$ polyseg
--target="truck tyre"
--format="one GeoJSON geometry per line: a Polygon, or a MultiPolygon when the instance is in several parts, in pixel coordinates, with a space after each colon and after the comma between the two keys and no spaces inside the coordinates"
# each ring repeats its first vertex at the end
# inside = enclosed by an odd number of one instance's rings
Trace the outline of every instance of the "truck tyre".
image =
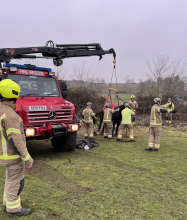
{"type": "Polygon", "coordinates": [[[52,138],[51,141],[53,148],[57,151],[65,152],[68,151],[73,151],[75,149],[77,136],[77,132],[71,132],[73,133],[68,133],[67,136],[57,137],[52,138]]]}

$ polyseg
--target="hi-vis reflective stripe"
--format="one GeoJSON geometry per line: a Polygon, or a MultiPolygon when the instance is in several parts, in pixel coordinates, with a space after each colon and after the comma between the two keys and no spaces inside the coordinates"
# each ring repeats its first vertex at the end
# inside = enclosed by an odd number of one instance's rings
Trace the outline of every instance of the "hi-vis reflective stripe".
{"type": "Polygon", "coordinates": [[[25,161],[29,160],[30,156],[29,152],[25,158],[22,158],[23,161],[25,161]]]}
{"type": "Polygon", "coordinates": [[[6,201],[6,205],[7,209],[15,209],[19,207],[20,207],[21,203],[20,205],[20,196],[19,199],[13,202],[10,202],[6,201]]]}
{"type": "Polygon", "coordinates": [[[4,114],[0,117],[0,121],[7,116],[4,114]]]}
{"type": "Polygon", "coordinates": [[[21,134],[21,131],[18,129],[13,128],[9,128],[6,132],[7,133],[7,137],[12,131],[12,133],[16,133],[21,134]]]}
{"type": "MultiPolygon", "coordinates": [[[[3,135],[1,125],[0,123],[0,130],[1,134],[2,146],[3,156],[5,156],[6,158],[7,154],[7,145],[5,137],[3,135]]],[[[0,122],[1,124],[1,120],[7,116],[4,114],[0,117],[0,122]]]]}
{"type": "Polygon", "coordinates": [[[21,117],[20,119],[19,117],[19,123],[23,122],[22,121],[21,117]]]}
{"type": "MultiPolygon", "coordinates": [[[[0,155],[0,160],[6,160],[15,159],[19,158],[19,155],[14,155],[8,156],[7,153],[7,142],[4,136],[3,135],[1,125],[0,127],[1,136],[2,144],[2,149],[3,155],[0,155]]],[[[0,118],[0,123],[2,119],[6,117],[6,116],[4,113],[0,118]]],[[[6,193],[4,193],[4,200],[6,196],[6,193]]],[[[17,130],[21,133],[20,130],[16,129],[17,130]]],[[[7,131],[8,133],[9,128],[7,131]]],[[[9,133],[11,132],[10,130],[9,133]]]]}
{"type": "Polygon", "coordinates": [[[1,156],[0,154],[0,159],[3,160],[15,159],[20,158],[19,155],[5,156],[1,156]]]}
{"type": "Polygon", "coordinates": [[[5,203],[7,200],[6,196],[6,192],[4,192],[4,199],[5,203]]]}
{"type": "Polygon", "coordinates": [[[156,123],[156,118],[155,107],[153,111],[154,111],[153,115],[154,113],[154,123],[150,123],[150,125],[162,125],[162,123],[156,123]]]}
{"type": "Polygon", "coordinates": [[[3,155],[4,156],[6,157],[7,155],[7,143],[5,138],[1,132],[2,145],[3,155]]]}
{"type": "Polygon", "coordinates": [[[89,121],[91,121],[91,109],[89,112],[89,121]]]}
{"type": "Polygon", "coordinates": [[[155,144],[155,148],[158,149],[160,146],[160,144],[155,144]]]}
{"type": "Polygon", "coordinates": [[[106,121],[108,121],[109,110],[111,109],[107,109],[107,112],[106,121]]]}

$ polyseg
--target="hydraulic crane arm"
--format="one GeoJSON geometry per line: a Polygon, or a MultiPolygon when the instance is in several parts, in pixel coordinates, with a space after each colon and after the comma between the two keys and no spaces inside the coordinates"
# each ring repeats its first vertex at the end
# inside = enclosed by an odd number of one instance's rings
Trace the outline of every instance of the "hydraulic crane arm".
{"type": "Polygon", "coordinates": [[[54,66],[58,66],[62,65],[63,61],[61,61],[65,58],[77,57],[94,56],[99,56],[101,60],[103,55],[108,54],[113,54],[114,60],[116,56],[116,54],[113,48],[104,51],[100,44],[95,43],[91,44],[57,44],[55,48],[53,41],[48,41],[44,47],[36,47],[16,48],[0,48],[0,65],[2,61],[3,62],[9,63],[12,59],[19,59],[26,58],[30,59],[43,58],[49,58],[53,59],[54,66]],[[35,56],[37,55],[34,55],[39,53],[43,55],[41,56],[35,56]]]}

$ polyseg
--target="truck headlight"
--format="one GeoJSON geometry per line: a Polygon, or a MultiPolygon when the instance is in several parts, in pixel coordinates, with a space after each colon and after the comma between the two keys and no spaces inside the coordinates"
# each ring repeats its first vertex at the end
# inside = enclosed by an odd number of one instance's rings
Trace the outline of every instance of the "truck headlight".
{"type": "Polygon", "coordinates": [[[35,134],[35,129],[33,128],[29,128],[27,129],[26,130],[26,136],[34,136],[35,134]]]}
{"type": "Polygon", "coordinates": [[[77,124],[73,124],[72,127],[72,131],[78,131],[78,125],[77,124]]]}

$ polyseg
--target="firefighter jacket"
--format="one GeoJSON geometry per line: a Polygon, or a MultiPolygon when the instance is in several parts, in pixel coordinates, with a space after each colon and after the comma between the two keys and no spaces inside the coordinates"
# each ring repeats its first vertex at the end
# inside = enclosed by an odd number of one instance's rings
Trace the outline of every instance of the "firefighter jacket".
{"type": "Polygon", "coordinates": [[[131,106],[132,110],[136,110],[134,109],[138,107],[138,104],[135,100],[133,101],[131,100],[127,103],[131,106]]]}
{"type": "Polygon", "coordinates": [[[104,123],[109,122],[113,121],[112,120],[112,114],[116,111],[120,111],[118,110],[113,110],[109,108],[106,108],[104,111],[104,116],[103,121],[104,123]]]}
{"type": "Polygon", "coordinates": [[[82,113],[82,114],[84,118],[84,122],[93,122],[92,116],[96,115],[94,114],[92,109],[90,108],[85,108],[82,113]]]}
{"type": "Polygon", "coordinates": [[[167,106],[167,104],[172,105],[171,108],[169,106],[165,108],[167,109],[171,109],[173,111],[175,107],[173,103],[171,101],[170,103],[166,103],[167,106]]]}
{"type": "Polygon", "coordinates": [[[26,143],[26,141],[23,129],[23,124],[22,120],[19,116],[14,110],[15,110],[15,105],[12,104],[8,102],[4,102],[0,103],[0,165],[5,166],[11,165],[19,162],[22,160],[28,165],[34,162],[27,150],[26,143]]]}
{"type": "MultiPolygon", "coordinates": [[[[170,105],[168,104],[159,106],[156,104],[154,104],[151,109],[150,122],[150,127],[153,127],[162,126],[162,116],[160,110],[161,109],[165,109],[170,105]]],[[[173,110],[168,109],[168,113],[169,112],[173,110]]]]}
{"type": "Polygon", "coordinates": [[[123,110],[122,110],[121,114],[122,116],[122,120],[121,124],[131,124],[131,116],[133,116],[135,114],[134,111],[133,111],[127,107],[123,110]]]}

